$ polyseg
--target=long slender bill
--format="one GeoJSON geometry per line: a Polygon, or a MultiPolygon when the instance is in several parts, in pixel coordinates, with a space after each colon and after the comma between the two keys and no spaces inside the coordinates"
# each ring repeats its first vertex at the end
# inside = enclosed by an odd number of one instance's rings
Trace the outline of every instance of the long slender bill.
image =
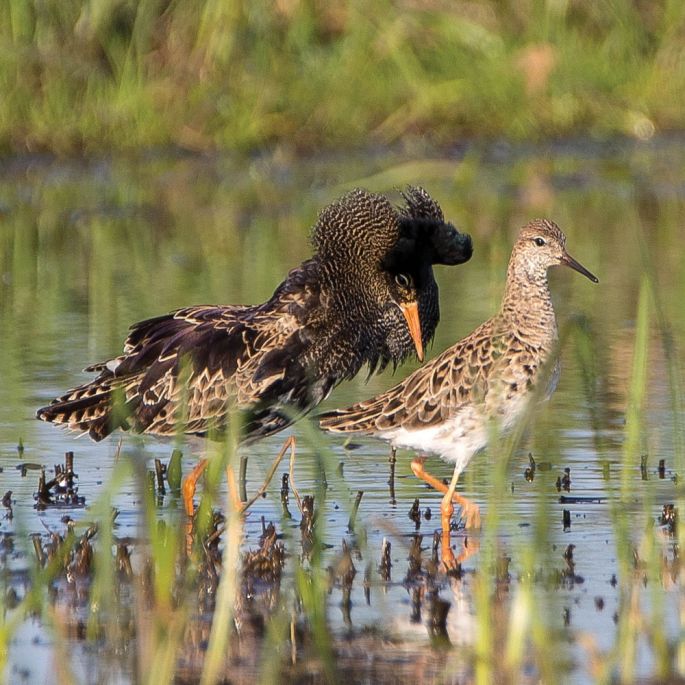
{"type": "Polygon", "coordinates": [[[416,301],[411,303],[403,303],[399,305],[402,312],[406,320],[411,337],[414,343],[419,361],[423,361],[424,357],[424,352],[423,348],[421,327],[418,308],[416,301]]]}
{"type": "Polygon", "coordinates": [[[598,278],[582,265],[567,253],[565,253],[562,260],[566,265],[577,271],[595,283],[599,283],[598,278]]]}

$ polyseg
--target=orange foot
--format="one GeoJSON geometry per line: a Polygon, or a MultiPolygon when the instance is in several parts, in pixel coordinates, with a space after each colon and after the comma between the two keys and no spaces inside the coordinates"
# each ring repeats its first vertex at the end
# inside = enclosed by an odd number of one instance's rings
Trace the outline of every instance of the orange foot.
{"type": "MultiPolygon", "coordinates": [[[[454,506],[452,501],[447,494],[441,502],[441,524],[442,528],[441,543],[442,560],[441,565],[442,570],[446,573],[450,571],[458,569],[458,562],[451,548],[451,539],[450,534],[451,518],[454,511],[454,506]]],[[[412,461],[412,470],[414,465],[412,461]]]]}
{"type": "MultiPolygon", "coordinates": [[[[463,496],[453,491],[452,497],[452,501],[460,505],[461,509],[461,517],[465,524],[465,527],[471,529],[479,529],[481,526],[481,519],[478,505],[474,502],[463,496]]],[[[427,483],[432,487],[443,494],[447,494],[449,487],[444,483],[427,472],[424,467],[426,457],[418,456],[411,461],[411,469],[415,476],[427,483]]]]}
{"type": "Polygon", "coordinates": [[[451,519],[454,512],[454,501],[458,502],[462,509],[462,516],[465,520],[466,526],[471,528],[480,526],[480,516],[478,506],[469,500],[458,495],[453,491],[456,484],[456,476],[449,487],[443,485],[446,490],[440,505],[442,530],[441,543],[442,558],[441,567],[445,573],[459,569],[462,563],[470,556],[478,550],[479,546],[477,542],[471,545],[468,544],[468,539],[464,539],[463,548],[459,556],[455,557],[451,547],[451,539],[450,535],[451,519]]]}

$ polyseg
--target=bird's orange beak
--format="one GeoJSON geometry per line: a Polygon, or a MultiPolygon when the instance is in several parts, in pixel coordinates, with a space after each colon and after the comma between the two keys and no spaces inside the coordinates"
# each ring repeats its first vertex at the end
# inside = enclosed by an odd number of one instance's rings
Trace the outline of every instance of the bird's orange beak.
{"type": "Polygon", "coordinates": [[[419,361],[423,361],[424,355],[421,327],[417,302],[405,303],[399,305],[402,312],[406,320],[411,337],[414,343],[419,361]]]}

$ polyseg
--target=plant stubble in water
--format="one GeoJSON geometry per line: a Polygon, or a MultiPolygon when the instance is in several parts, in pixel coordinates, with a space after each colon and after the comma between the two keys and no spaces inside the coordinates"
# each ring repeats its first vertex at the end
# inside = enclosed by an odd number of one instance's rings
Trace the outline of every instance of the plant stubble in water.
{"type": "MultiPolygon", "coordinates": [[[[386,446],[365,440],[356,450],[317,435],[309,423],[299,424],[295,484],[302,495],[312,496],[315,516],[308,524],[291,497],[284,508],[280,494],[286,463],[245,519],[241,552],[251,571],[236,574],[220,598],[227,634],[211,633],[220,578],[238,557],[229,523],[210,518],[214,509],[224,510],[225,485],[216,479],[214,504],[199,507],[221,534],[187,554],[183,514],[172,486],[159,498],[147,489],[146,467],[169,460],[173,445],[127,437],[94,446],[31,420],[35,408],[73,382],[81,366],[116,352],[128,323],[193,302],[254,302],[265,298],[284,273],[307,254],[307,230],[320,206],[340,192],[336,182],[351,188],[369,159],[297,166],[284,176],[277,162],[264,162],[248,189],[214,189],[213,179],[240,173],[226,161],[157,160],[131,168],[115,161],[94,169],[53,165],[0,174],[0,186],[7,209],[0,231],[2,284],[0,315],[0,466],[12,513],[0,521],[5,606],[1,633],[7,679],[47,674],[55,654],[69,678],[146,682],[154,670],[193,680],[229,671],[258,677],[297,676],[312,667],[320,679],[369,675],[363,656],[376,655],[378,681],[422,664],[424,676],[457,673],[486,683],[498,677],[586,682],[678,673],[681,665],[676,544],[681,528],[657,521],[664,504],[682,510],[682,413],[678,394],[685,318],[677,302],[685,281],[681,260],[674,255],[684,200],[675,144],[648,148],[555,150],[555,156],[512,155],[504,164],[471,157],[424,183],[442,203],[447,217],[474,235],[475,258],[457,273],[440,272],[442,320],[430,356],[489,316],[497,306],[514,231],[523,219],[550,214],[603,280],[593,293],[563,275],[552,275],[563,340],[563,375],[557,392],[517,441],[494,445],[473,460],[464,475],[463,492],[480,503],[487,517],[478,552],[465,562],[460,579],[435,575],[431,552],[440,497],[412,479],[407,452],[398,452],[392,480],[386,446]],[[78,493],[85,506],[34,508],[39,475],[30,464],[44,466],[47,484],[67,451],[74,451],[78,493]],[[283,545],[283,569],[259,565],[259,545],[283,545]],[[206,668],[206,654],[228,639],[227,662],[206,668]],[[435,650],[427,645],[444,634],[460,650],[435,650]],[[323,190],[302,194],[313,178],[324,179],[323,190]],[[364,493],[351,527],[352,505],[359,490],[364,493]],[[131,656],[112,671],[119,648],[131,656]],[[263,538],[271,521],[281,539],[263,538]],[[61,551],[49,561],[49,545],[61,551]],[[253,197],[270,197],[268,208],[253,197]]],[[[246,490],[254,494],[283,441],[281,436],[251,445],[246,490]]],[[[339,387],[328,406],[342,406],[397,382],[389,375],[339,387]]],[[[380,175],[366,177],[366,184],[424,180],[401,177],[402,159],[372,160],[380,175]]],[[[184,445],[183,469],[191,468],[195,458],[184,445]]],[[[437,474],[449,477],[450,467],[435,460],[437,474]]]]}

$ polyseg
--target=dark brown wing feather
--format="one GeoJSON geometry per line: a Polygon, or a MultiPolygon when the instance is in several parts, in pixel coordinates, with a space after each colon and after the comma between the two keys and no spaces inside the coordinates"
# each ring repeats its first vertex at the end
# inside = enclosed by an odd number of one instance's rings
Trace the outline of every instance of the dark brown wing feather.
{"type": "Polygon", "coordinates": [[[194,306],[141,322],[133,326],[125,342],[123,356],[92,366],[86,370],[99,373],[95,380],[73,389],[38,411],[39,418],[76,430],[88,432],[93,439],[100,440],[118,427],[164,435],[176,434],[180,418],[187,433],[203,434],[223,429],[230,412],[235,409],[248,409],[246,431],[252,438],[274,432],[291,422],[293,411],[304,411],[321,399],[315,394],[328,393],[336,379],[311,389],[301,361],[307,342],[306,313],[319,305],[315,282],[307,272],[315,266],[306,262],[299,270],[295,270],[267,303],[252,307],[228,306],[194,306]],[[285,402],[294,406],[287,412],[282,411],[285,402]]]}

